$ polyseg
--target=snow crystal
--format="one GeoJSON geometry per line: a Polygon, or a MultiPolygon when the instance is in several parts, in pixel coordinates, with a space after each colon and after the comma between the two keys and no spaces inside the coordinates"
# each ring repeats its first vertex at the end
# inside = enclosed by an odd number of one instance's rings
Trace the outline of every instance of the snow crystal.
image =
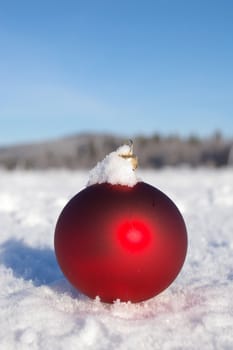
{"type": "Polygon", "coordinates": [[[130,145],[124,145],[119,147],[116,151],[112,152],[108,155],[91,170],[89,174],[89,180],[87,186],[99,183],[105,183],[125,185],[131,187],[133,187],[138,181],[137,176],[132,164],[132,159],[130,156],[132,150],[130,145]]]}
{"type": "Polygon", "coordinates": [[[139,172],[145,182],[149,183],[165,192],[179,207],[187,224],[189,244],[187,258],[180,274],[171,286],[162,293],[147,301],[137,304],[116,302],[111,305],[102,303],[98,298],[92,300],[73,288],[62,275],[55,258],[53,243],[55,224],[65,202],[84,186],[89,173],[61,171],[39,172],[0,172],[0,321],[0,349],[9,350],[38,350],[42,349],[75,350],[107,350],[111,349],[126,350],[142,349],[147,350],[192,350],[233,349],[233,240],[233,168],[218,170],[209,170],[169,169],[139,172]]]}

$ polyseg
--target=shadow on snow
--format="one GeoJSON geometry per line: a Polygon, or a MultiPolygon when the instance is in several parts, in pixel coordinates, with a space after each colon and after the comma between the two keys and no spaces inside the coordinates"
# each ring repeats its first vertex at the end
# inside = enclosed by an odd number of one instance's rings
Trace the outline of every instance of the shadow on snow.
{"type": "Polygon", "coordinates": [[[38,286],[51,283],[63,277],[56,260],[55,254],[51,249],[47,248],[37,248],[31,247],[26,244],[22,241],[12,239],[7,241],[0,246],[1,255],[0,256],[0,262],[4,264],[7,268],[11,268],[15,277],[19,278],[23,278],[25,280],[32,280],[34,285],[38,286]]]}

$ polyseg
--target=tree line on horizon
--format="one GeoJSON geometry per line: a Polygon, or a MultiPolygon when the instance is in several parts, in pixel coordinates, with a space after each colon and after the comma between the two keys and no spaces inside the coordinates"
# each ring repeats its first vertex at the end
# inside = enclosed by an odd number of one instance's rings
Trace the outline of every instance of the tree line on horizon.
{"type": "MultiPolygon", "coordinates": [[[[39,169],[58,168],[81,169],[90,169],[99,161],[103,159],[107,154],[113,151],[121,145],[128,142],[128,138],[113,135],[103,134],[79,134],[45,142],[7,147],[0,148],[0,167],[10,170],[19,169],[39,169]]],[[[185,138],[178,135],[173,135],[163,136],[156,132],[151,136],[139,135],[133,138],[134,148],[134,153],[138,156],[140,168],[159,168],[167,166],[187,166],[196,167],[200,166],[213,167],[219,167],[233,165],[233,139],[227,139],[222,136],[220,132],[217,132],[210,137],[202,138],[196,135],[191,135],[185,138]]]]}

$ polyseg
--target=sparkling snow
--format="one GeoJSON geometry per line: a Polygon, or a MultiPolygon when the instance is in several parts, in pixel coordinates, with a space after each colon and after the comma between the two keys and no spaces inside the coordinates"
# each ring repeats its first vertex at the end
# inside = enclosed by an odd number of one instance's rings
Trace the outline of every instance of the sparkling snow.
{"type": "Polygon", "coordinates": [[[0,310],[0,349],[6,350],[37,349],[76,350],[83,349],[102,350],[149,349],[153,350],[180,349],[233,349],[233,168],[222,170],[210,170],[168,169],[157,171],[140,171],[140,176],[143,180],[159,188],[170,196],[180,209],[183,215],[188,229],[189,243],[188,255],[181,273],[172,285],[160,295],[146,302],[135,304],[117,302],[112,305],[103,304],[97,299],[92,301],[72,288],[62,275],[56,262],[53,247],[53,239],[55,223],[63,207],[71,197],[85,186],[88,179],[88,172],[49,171],[45,172],[10,172],[0,171],[0,310]]]}

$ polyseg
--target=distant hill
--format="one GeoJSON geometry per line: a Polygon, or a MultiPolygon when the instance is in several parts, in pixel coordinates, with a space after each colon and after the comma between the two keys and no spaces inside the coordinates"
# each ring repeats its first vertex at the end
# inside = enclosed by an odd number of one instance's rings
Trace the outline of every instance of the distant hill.
{"type": "MultiPolygon", "coordinates": [[[[114,150],[123,143],[127,142],[127,138],[106,134],[79,134],[71,136],[45,142],[5,147],[0,148],[0,166],[12,170],[17,168],[32,169],[62,168],[81,169],[86,169],[92,167],[107,154],[114,150]]],[[[195,136],[191,136],[185,139],[178,136],[171,136],[163,137],[159,134],[155,134],[150,137],[142,136],[137,136],[133,139],[134,145],[134,150],[138,157],[140,167],[156,168],[166,166],[190,165],[191,166],[210,166],[215,167],[226,166],[233,162],[233,140],[227,140],[217,133],[211,137],[204,139],[195,136]]]]}

